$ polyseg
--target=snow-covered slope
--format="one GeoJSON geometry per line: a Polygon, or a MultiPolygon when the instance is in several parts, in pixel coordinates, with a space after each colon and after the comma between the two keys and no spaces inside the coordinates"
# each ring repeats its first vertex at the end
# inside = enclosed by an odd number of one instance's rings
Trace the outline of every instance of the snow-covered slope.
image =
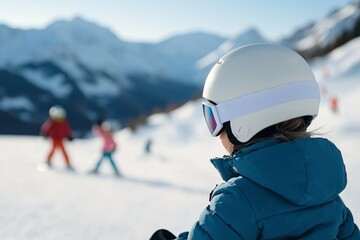
{"type": "Polygon", "coordinates": [[[331,78],[334,79],[352,78],[357,79],[360,73],[360,37],[358,37],[349,42],[342,46],[336,49],[322,58],[314,60],[312,63],[313,69],[314,67],[314,72],[318,79],[326,78],[325,79],[331,78]]]}
{"type": "Polygon", "coordinates": [[[328,46],[345,31],[353,28],[355,24],[359,19],[360,15],[360,11],[359,4],[354,2],[349,4],[344,7],[337,10],[333,12],[326,17],[314,23],[312,23],[296,31],[289,37],[281,41],[283,44],[292,48],[300,51],[304,51],[316,48],[328,46]]]}
{"type": "MultiPolygon", "coordinates": [[[[189,230],[208,203],[208,193],[222,180],[208,159],[225,154],[219,139],[210,136],[203,119],[200,101],[193,101],[168,114],[153,115],[147,124],[140,128],[134,133],[127,129],[118,132],[115,137],[119,145],[114,157],[125,178],[114,178],[110,165],[105,162],[101,169],[101,175],[95,176],[86,173],[94,166],[100,154],[101,144],[99,139],[79,139],[66,144],[71,160],[77,171],[73,173],[65,172],[61,155],[54,155],[54,169],[42,172],[37,170],[38,163],[43,162],[50,147],[48,141],[39,137],[0,136],[1,151],[0,164],[0,239],[8,240],[21,239],[33,240],[62,239],[80,240],[85,239],[128,240],[147,239],[156,229],[166,228],[176,233],[189,230]],[[152,154],[144,154],[145,141],[152,139],[152,154]]],[[[343,77],[346,71],[336,65],[354,65],[358,52],[353,50],[357,39],[331,54],[319,63],[314,63],[313,67],[323,89],[321,106],[319,115],[310,128],[317,133],[333,141],[340,149],[346,165],[348,182],[347,188],[341,193],[343,200],[352,211],[356,222],[360,224],[360,174],[359,148],[360,144],[360,112],[355,110],[360,104],[360,90],[359,73],[348,68],[352,78],[343,77]],[[329,103],[334,96],[338,97],[339,109],[337,113],[332,112],[329,103]],[[321,68],[333,69],[332,76],[319,74],[321,68]]],[[[11,105],[32,107],[25,99],[18,99],[14,101],[1,101],[0,105],[7,106],[11,105]]]]}
{"type": "MultiPolygon", "coordinates": [[[[0,143],[2,147],[0,162],[0,221],[1,227],[0,238],[4,240],[25,239],[29,240],[66,239],[76,240],[89,239],[107,239],[138,240],[147,239],[156,229],[166,228],[176,233],[189,230],[208,203],[208,195],[215,185],[221,182],[221,178],[208,160],[213,157],[225,154],[219,139],[211,137],[207,130],[202,117],[200,102],[196,101],[188,104],[169,115],[154,115],[146,126],[133,133],[126,129],[116,134],[119,148],[114,157],[125,177],[120,179],[113,176],[110,166],[105,162],[101,169],[102,174],[98,176],[88,175],[88,171],[93,168],[100,154],[101,144],[100,139],[78,140],[66,144],[77,173],[65,172],[61,155],[55,155],[53,170],[42,172],[36,170],[37,164],[43,161],[49,148],[49,143],[44,139],[37,137],[22,137],[0,136],[0,143]],[[153,140],[153,151],[149,156],[144,153],[144,144],[149,137],[153,140]]],[[[354,105],[359,104],[360,82],[352,82],[344,85],[338,81],[329,85],[341,98],[339,115],[333,114],[328,107],[325,96],[318,120],[314,127],[322,126],[321,131],[332,130],[330,134],[321,135],[334,141],[342,151],[348,174],[348,186],[342,194],[344,201],[353,212],[356,221],[360,223],[360,195],[359,180],[360,162],[358,161],[360,140],[360,113],[352,109],[354,105]]]]}

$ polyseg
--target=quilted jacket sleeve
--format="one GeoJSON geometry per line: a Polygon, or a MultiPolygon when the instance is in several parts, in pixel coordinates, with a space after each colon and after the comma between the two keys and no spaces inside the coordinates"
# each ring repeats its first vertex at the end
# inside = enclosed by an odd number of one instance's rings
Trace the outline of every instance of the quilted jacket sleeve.
{"type": "Polygon", "coordinates": [[[221,185],[214,190],[210,204],[204,209],[198,221],[194,225],[192,229],[186,237],[186,234],[179,235],[179,240],[191,239],[194,240],[224,240],[222,239],[233,240],[245,239],[247,240],[256,239],[258,236],[258,231],[257,222],[253,213],[251,206],[242,190],[231,181],[221,185]]]}
{"type": "Polygon", "coordinates": [[[349,209],[346,208],[344,214],[345,221],[341,227],[340,227],[338,236],[337,237],[338,239],[343,240],[356,240],[360,239],[359,229],[358,228],[354,221],[353,217],[349,209]]]}

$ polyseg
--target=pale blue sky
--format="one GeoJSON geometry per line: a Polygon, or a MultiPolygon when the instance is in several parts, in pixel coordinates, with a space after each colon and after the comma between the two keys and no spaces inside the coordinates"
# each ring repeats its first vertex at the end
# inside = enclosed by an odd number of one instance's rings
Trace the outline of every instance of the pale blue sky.
{"type": "Polygon", "coordinates": [[[133,41],[145,41],[156,42],[176,34],[192,31],[204,31],[219,34],[226,37],[230,37],[240,33],[250,27],[255,26],[271,41],[285,36],[312,20],[323,18],[336,7],[340,7],[355,0],[91,0],[0,0],[0,22],[14,27],[29,28],[42,28],[56,19],[69,19],[75,16],[80,16],[98,23],[111,29],[122,39],[133,41]]]}

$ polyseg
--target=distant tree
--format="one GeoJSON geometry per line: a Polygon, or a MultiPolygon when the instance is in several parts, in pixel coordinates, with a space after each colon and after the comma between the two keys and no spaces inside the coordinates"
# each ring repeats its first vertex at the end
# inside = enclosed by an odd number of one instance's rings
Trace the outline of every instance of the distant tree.
{"type": "Polygon", "coordinates": [[[353,34],[354,38],[359,37],[360,35],[360,17],[359,17],[356,22],[353,30],[353,34]]]}
{"type": "Polygon", "coordinates": [[[310,50],[304,51],[298,51],[298,53],[306,59],[311,59],[322,56],[345,44],[355,38],[359,37],[360,35],[360,17],[358,17],[353,27],[349,29],[345,30],[337,37],[326,45],[324,46],[319,46],[319,45],[310,50]]]}

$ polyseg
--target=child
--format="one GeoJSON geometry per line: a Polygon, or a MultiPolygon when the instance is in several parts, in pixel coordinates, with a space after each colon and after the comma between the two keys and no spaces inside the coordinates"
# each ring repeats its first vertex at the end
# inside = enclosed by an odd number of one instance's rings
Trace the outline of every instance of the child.
{"type": "Polygon", "coordinates": [[[320,240],[341,239],[360,239],[359,229],[354,222],[352,215],[339,196],[346,186],[346,172],[340,152],[334,144],[325,138],[312,138],[307,129],[313,119],[318,113],[320,98],[319,88],[311,69],[303,58],[292,50],[272,44],[253,44],[236,49],[227,54],[213,67],[206,80],[203,92],[204,99],[203,110],[205,119],[212,136],[219,136],[223,146],[231,154],[222,158],[215,158],[211,161],[225,182],[214,189],[210,196],[210,203],[204,210],[190,232],[180,234],[179,239],[193,239],[197,240],[224,239],[228,240],[239,239],[316,239],[320,240]]]}
{"type": "Polygon", "coordinates": [[[66,138],[72,142],[72,132],[69,124],[66,118],[66,113],[64,109],[60,106],[57,105],[50,108],[49,113],[49,118],[41,127],[41,135],[52,138],[52,147],[48,155],[47,159],[46,164],[51,167],[52,165],[51,159],[56,149],[60,149],[63,154],[68,170],[73,170],[68,155],[66,151],[63,143],[63,139],[66,138]]]}
{"type": "Polygon", "coordinates": [[[107,121],[100,123],[96,124],[93,126],[93,130],[94,134],[101,137],[103,141],[104,145],[103,146],[103,152],[101,157],[97,163],[95,169],[90,172],[93,173],[97,173],[104,158],[107,158],[110,162],[117,176],[121,176],[121,175],[113,159],[112,158],[112,154],[115,150],[116,148],[116,144],[113,138],[113,134],[111,126],[107,121]]]}

